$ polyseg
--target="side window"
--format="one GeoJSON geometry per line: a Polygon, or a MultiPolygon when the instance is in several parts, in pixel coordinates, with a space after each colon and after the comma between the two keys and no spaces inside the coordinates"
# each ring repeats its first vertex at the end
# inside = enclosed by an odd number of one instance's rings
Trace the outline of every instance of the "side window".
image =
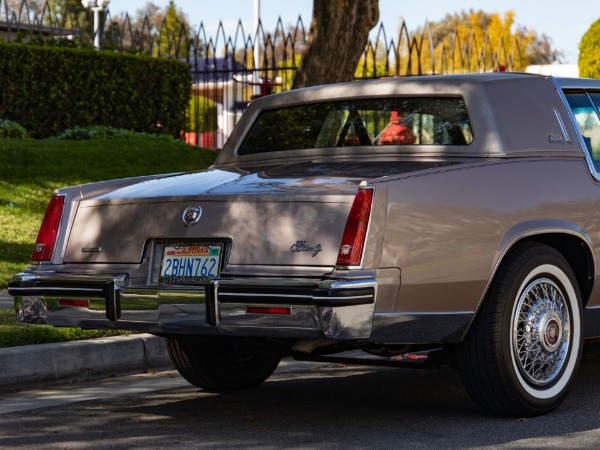
{"type": "Polygon", "coordinates": [[[592,94],[591,96],[586,93],[567,93],[566,96],[578,126],[584,138],[588,152],[592,159],[597,172],[600,172],[600,118],[598,114],[598,106],[600,106],[600,94],[592,94]],[[596,105],[596,107],[592,102],[592,98],[596,105]]]}

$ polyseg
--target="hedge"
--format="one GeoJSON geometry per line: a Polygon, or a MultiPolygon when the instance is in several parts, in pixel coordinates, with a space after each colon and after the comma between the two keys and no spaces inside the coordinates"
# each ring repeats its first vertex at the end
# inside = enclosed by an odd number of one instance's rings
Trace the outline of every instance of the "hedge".
{"type": "Polygon", "coordinates": [[[579,76],[591,78],[600,78],[600,19],[597,19],[590,27],[581,40],[579,47],[580,52],[578,62],[579,72],[579,76]]]}
{"type": "Polygon", "coordinates": [[[33,137],[40,138],[56,135],[66,129],[94,125],[102,125],[150,133],[170,134],[177,137],[186,125],[186,110],[190,100],[191,78],[189,66],[178,61],[104,51],[6,43],[0,42],[0,118],[15,121],[27,129],[33,137]]]}

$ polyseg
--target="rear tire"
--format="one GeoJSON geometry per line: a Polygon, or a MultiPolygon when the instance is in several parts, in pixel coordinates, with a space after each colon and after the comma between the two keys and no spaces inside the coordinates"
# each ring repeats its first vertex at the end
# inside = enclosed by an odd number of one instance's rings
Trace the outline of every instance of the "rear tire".
{"type": "Polygon", "coordinates": [[[458,347],[457,360],[465,388],[475,403],[492,413],[509,416],[527,417],[548,413],[560,405],[566,397],[577,372],[581,358],[582,346],[582,303],[578,285],[572,270],[563,256],[551,247],[536,243],[524,243],[514,250],[501,265],[474,322],[465,339],[458,347]]]}
{"type": "Polygon", "coordinates": [[[167,338],[167,347],[171,360],[178,371],[187,381],[196,386],[211,391],[223,391],[250,388],[258,385],[265,381],[276,369],[281,357],[271,356],[257,356],[249,349],[231,342],[222,343],[216,340],[208,341],[203,341],[184,338],[167,338]]]}

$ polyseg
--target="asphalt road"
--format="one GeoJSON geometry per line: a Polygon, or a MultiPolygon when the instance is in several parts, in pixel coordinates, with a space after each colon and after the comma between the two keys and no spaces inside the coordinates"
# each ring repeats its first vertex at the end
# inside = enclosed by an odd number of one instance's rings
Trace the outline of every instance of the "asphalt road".
{"type": "Polygon", "coordinates": [[[564,448],[593,449],[600,447],[600,343],[586,345],[584,360],[575,386],[566,402],[555,412],[542,417],[523,419],[493,417],[484,413],[473,405],[465,393],[457,373],[449,369],[426,371],[338,366],[323,366],[300,372],[279,372],[257,389],[213,395],[189,385],[174,372],[169,372],[83,383],[38,391],[25,391],[0,395],[0,448],[137,449],[216,449],[227,448],[250,449],[293,448],[311,449],[384,448],[444,448],[531,449],[564,448]]]}

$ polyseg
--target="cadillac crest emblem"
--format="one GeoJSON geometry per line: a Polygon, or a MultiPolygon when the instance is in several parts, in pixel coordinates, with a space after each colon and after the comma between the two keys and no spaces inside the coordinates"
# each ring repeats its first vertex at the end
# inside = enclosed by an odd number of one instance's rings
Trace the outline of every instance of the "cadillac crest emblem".
{"type": "Polygon", "coordinates": [[[199,206],[195,206],[189,205],[184,211],[182,217],[183,223],[184,221],[185,226],[190,227],[196,224],[200,219],[202,215],[202,208],[199,206]]]}

